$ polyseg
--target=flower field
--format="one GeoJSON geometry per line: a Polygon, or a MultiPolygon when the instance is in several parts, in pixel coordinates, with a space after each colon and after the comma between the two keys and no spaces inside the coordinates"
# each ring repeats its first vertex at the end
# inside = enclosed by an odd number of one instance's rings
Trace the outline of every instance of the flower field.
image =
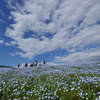
{"type": "Polygon", "coordinates": [[[67,66],[61,65],[63,66],[44,66],[38,67],[40,66],[35,67],[19,68],[12,68],[9,70],[4,71],[0,71],[0,100],[97,100],[95,99],[99,100],[99,95],[97,95],[100,91],[100,66],[75,66],[67,66]]]}

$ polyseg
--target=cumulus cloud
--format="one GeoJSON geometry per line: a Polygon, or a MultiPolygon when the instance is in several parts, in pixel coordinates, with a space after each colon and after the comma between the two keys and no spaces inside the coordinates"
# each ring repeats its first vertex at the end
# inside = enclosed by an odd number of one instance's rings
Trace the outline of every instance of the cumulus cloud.
{"type": "Polygon", "coordinates": [[[60,56],[56,57],[55,58],[55,62],[63,62],[69,64],[77,64],[75,63],[79,64],[80,62],[80,64],[85,63],[91,63],[89,62],[94,63],[96,63],[94,62],[100,61],[100,50],[98,49],[94,51],[90,51],[90,50],[86,52],[75,52],[67,56],[59,57],[60,56]]]}
{"type": "Polygon", "coordinates": [[[3,44],[4,42],[4,40],[0,40],[0,44],[3,44]]]}
{"type": "Polygon", "coordinates": [[[5,16],[5,14],[1,11],[3,10],[0,10],[0,14],[3,16],[5,16]]]}
{"type": "Polygon", "coordinates": [[[12,41],[9,43],[5,43],[6,46],[14,46],[18,43],[16,41],[12,41]]]}
{"type": "MultiPolygon", "coordinates": [[[[86,57],[81,58],[84,60],[85,58],[90,59],[94,58],[94,56],[90,56],[90,57],[91,58],[87,57],[87,54],[88,53],[81,51],[90,45],[94,44],[98,44],[100,41],[100,24],[97,23],[100,21],[100,12],[99,14],[100,8],[100,1],[98,0],[93,1],[89,0],[52,0],[46,1],[48,0],[25,0],[22,5],[17,2],[13,5],[14,0],[9,0],[8,2],[12,10],[11,13],[10,18],[12,18],[14,22],[14,23],[9,26],[6,31],[6,35],[14,40],[9,43],[6,44],[10,45],[14,45],[16,44],[19,49],[23,51],[24,52],[20,52],[14,53],[20,55],[23,57],[33,58],[36,55],[52,51],[59,48],[66,50],[68,52],[67,57],[61,57],[61,60],[65,62],[67,58],[73,59],[73,57],[82,55],[86,57]],[[78,48],[80,52],[76,52],[78,48]]],[[[60,57],[55,58],[59,61],[60,57]]],[[[97,57],[98,59],[98,56],[94,53],[96,55],[95,58],[97,57]]],[[[91,54],[94,52],[89,52],[91,54]]]]}

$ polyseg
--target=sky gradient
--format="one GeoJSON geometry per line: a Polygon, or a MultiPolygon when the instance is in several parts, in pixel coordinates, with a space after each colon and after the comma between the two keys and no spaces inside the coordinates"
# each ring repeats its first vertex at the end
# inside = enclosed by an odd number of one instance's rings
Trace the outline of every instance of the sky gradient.
{"type": "Polygon", "coordinates": [[[22,63],[27,62],[31,63],[35,60],[41,61],[45,60],[50,64],[63,64],[72,65],[84,63],[91,63],[100,62],[100,0],[0,0],[0,65],[7,65],[16,66],[19,62],[22,63]]]}

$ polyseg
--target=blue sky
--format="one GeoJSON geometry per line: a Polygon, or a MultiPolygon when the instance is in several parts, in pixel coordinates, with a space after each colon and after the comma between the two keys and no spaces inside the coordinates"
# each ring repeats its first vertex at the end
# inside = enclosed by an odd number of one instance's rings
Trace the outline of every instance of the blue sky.
{"type": "Polygon", "coordinates": [[[4,65],[15,66],[20,62],[21,63],[27,62],[31,63],[35,60],[41,61],[45,60],[50,64],[63,64],[72,65],[86,63],[92,63],[99,62],[100,60],[100,0],[47,0],[1,0],[0,3],[0,57],[0,65],[4,65]]]}

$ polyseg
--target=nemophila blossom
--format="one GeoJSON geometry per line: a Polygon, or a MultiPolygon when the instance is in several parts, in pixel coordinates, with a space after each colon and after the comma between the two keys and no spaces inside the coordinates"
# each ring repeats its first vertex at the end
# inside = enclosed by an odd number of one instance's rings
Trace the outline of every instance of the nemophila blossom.
{"type": "Polygon", "coordinates": [[[27,99],[28,98],[24,96],[23,99],[27,99]]]}
{"type": "Polygon", "coordinates": [[[76,89],[74,88],[74,87],[70,89],[72,90],[76,89]]]}
{"type": "Polygon", "coordinates": [[[88,97],[86,97],[86,100],[88,100],[88,97]]]}
{"type": "Polygon", "coordinates": [[[67,92],[68,92],[67,88],[66,91],[67,92]]]}
{"type": "MultiPolygon", "coordinates": [[[[42,68],[41,70],[37,68],[22,68],[22,70],[17,69],[17,72],[15,69],[13,70],[12,71],[16,72],[14,73],[9,72],[12,74],[6,73],[5,77],[3,73],[2,78],[3,76],[2,82],[4,83],[0,83],[1,84],[0,87],[1,91],[9,93],[7,97],[14,99],[14,96],[18,96],[24,98],[26,94],[27,98],[37,97],[35,98],[38,100],[43,100],[46,98],[51,99],[58,98],[59,100],[62,99],[61,95],[59,95],[63,92],[65,94],[61,94],[63,95],[67,95],[68,92],[73,91],[73,94],[70,95],[77,95],[79,94],[80,97],[83,98],[89,97],[89,93],[87,92],[91,91],[91,92],[95,99],[96,98],[95,95],[96,94],[94,90],[95,90],[96,87],[98,90],[99,75],[98,77],[99,72],[95,74],[92,74],[92,71],[94,73],[93,69],[89,69],[89,73],[88,72],[83,66],[81,71],[80,69],[80,71],[74,68],[68,67],[63,67],[63,70],[60,66],[55,68],[57,68],[57,71],[55,71],[49,68],[42,68]],[[88,85],[86,87],[91,87],[92,89],[93,90],[85,90],[85,85],[84,84],[88,85]],[[91,74],[88,74],[90,73],[91,71],[91,74]],[[13,91],[12,92],[12,93],[9,92],[13,91]],[[9,81],[8,79],[9,76],[9,81]],[[6,80],[7,82],[4,81],[6,80]],[[84,71],[84,75],[83,73],[84,71]],[[53,71],[50,71],[51,70],[53,71]]],[[[72,96],[68,96],[70,97],[72,96]]],[[[88,70],[88,67],[87,68],[88,70]]]]}
{"type": "Polygon", "coordinates": [[[45,98],[48,98],[46,95],[45,98]]]}
{"type": "Polygon", "coordinates": [[[84,99],[84,96],[81,97],[84,99]]]}
{"type": "Polygon", "coordinates": [[[79,93],[79,94],[82,98],[83,93],[81,93],[83,92],[79,93]]]}
{"type": "Polygon", "coordinates": [[[14,98],[14,100],[19,100],[15,98],[14,98]]]}

